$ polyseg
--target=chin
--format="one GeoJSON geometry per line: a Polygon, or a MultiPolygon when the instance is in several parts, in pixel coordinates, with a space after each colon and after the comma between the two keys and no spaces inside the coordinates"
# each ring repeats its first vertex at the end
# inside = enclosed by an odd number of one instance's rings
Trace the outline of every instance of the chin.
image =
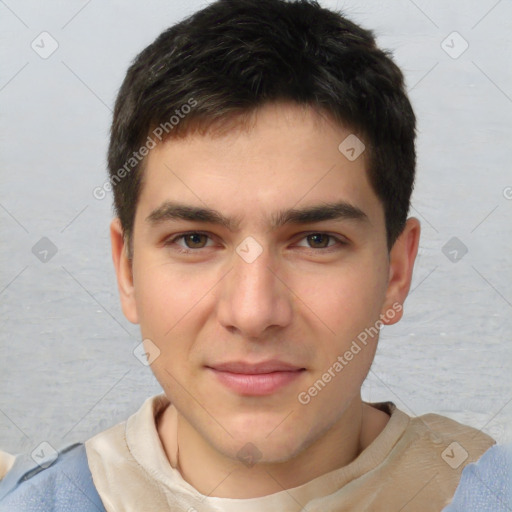
{"type": "Polygon", "coordinates": [[[230,457],[243,447],[247,445],[254,445],[262,454],[257,454],[263,462],[284,462],[296,456],[313,443],[319,435],[325,431],[328,425],[315,423],[314,418],[308,418],[308,415],[297,416],[297,409],[290,414],[290,409],[285,408],[273,411],[254,411],[247,413],[238,414],[230,418],[219,419],[231,436],[227,435],[222,436],[223,452],[228,453],[230,457]]]}
{"type": "Polygon", "coordinates": [[[259,439],[253,438],[252,440],[231,442],[229,447],[219,447],[222,452],[227,456],[242,463],[248,467],[250,467],[255,464],[277,464],[286,462],[297,456],[302,450],[298,441],[294,440],[286,439],[286,445],[281,437],[271,440],[263,436],[259,439]]]}
{"type": "Polygon", "coordinates": [[[279,432],[275,422],[272,428],[268,428],[267,424],[263,425],[259,428],[255,426],[251,431],[238,431],[235,429],[227,429],[234,437],[225,436],[222,440],[218,439],[217,450],[229,457],[244,463],[247,459],[255,463],[264,464],[273,464],[286,462],[292,459],[301,453],[301,452],[314,441],[308,439],[306,430],[303,434],[295,430],[291,436],[289,432],[283,431],[279,432]]]}

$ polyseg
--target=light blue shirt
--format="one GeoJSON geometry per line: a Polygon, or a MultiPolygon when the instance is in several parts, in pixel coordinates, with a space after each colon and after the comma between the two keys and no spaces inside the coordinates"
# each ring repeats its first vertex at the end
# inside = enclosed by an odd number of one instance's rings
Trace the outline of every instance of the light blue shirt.
{"type": "Polygon", "coordinates": [[[442,512],[512,512],[512,444],[507,445],[494,445],[484,453],[476,463],[468,464],[463,470],[459,484],[451,504],[444,508],[442,512]]]}

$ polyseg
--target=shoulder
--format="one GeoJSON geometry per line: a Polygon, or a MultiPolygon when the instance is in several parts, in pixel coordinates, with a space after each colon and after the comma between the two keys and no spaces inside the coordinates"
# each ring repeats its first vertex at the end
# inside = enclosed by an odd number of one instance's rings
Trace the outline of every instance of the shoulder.
{"type": "Polygon", "coordinates": [[[461,474],[465,466],[477,460],[495,443],[494,439],[476,428],[463,424],[444,416],[436,414],[427,414],[411,418],[402,438],[403,447],[407,449],[407,455],[421,461],[429,467],[436,470],[445,483],[451,482],[451,486],[457,485],[461,474]]]}
{"type": "Polygon", "coordinates": [[[496,445],[488,449],[477,462],[467,465],[464,469],[457,489],[450,505],[443,510],[443,512],[463,512],[469,510],[477,510],[481,512],[503,512],[512,510],[512,444],[506,445],[496,445]]]}
{"type": "Polygon", "coordinates": [[[411,418],[409,428],[410,433],[432,447],[445,463],[453,469],[462,468],[468,464],[477,460],[495,443],[494,439],[480,430],[438,414],[427,414],[411,418]]]}
{"type": "Polygon", "coordinates": [[[396,431],[396,439],[381,468],[391,486],[386,492],[392,493],[398,488],[402,489],[414,510],[440,510],[451,502],[458,486],[462,472],[467,465],[479,460],[482,456],[495,442],[491,437],[474,428],[457,422],[447,417],[436,414],[430,414],[412,417],[393,407],[390,425],[394,418],[398,418],[402,427],[396,431]]]}
{"type": "Polygon", "coordinates": [[[40,464],[36,464],[27,457],[20,456],[0,484],[0,512],[15,511],[22,512],[56,512],[73,510],[83,512],[93,512],[104,511],[102,503],[95,489],[88,466],[86,452],[83,444],[76,444],[59,451],[52,459],[40,464]]]}

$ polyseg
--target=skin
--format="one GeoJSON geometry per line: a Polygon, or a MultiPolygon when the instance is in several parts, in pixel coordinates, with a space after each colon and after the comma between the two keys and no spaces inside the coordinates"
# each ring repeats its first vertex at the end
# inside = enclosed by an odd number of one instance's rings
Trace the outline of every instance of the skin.
{"type": "MultiPolygon", "coordinates": [[[[171,139],[152,150],[147,158],[144,184],[137,207],[133,232],[133,260],[129,259],[119,219],[111,223],[112,249],[123,311],[129,321],[140,324],[142,336],[156,345],[161,353],[150,366],[178,413],[179,460],[182,476],[201,493],[219,497],[248,498],[263,496],[300,485],[353,461],[380,433],[389,419],[387,414],[361,401],[360,390],[375,355],[378,334],[305,406],[297,400],[299,392],[307,391],[350,346],[359,333],[372,326],[396,304],[403,304],[409,290],[420,234],[419,220],[411,217],[389,253],[387,248],[383,206],[367,180],[364,155],[350,162],[337,147],[352,132],[308,107],[279,103],[262,106],[244,129],[232,129],[222,134],[190,134],[182,139],[171,139]],[[267,396],[244,396],[225,387],[205,366],[233,360],[256,362],[276,358],[306,369],[288,385],[267,396]],[[285,209],[299,208],[342,200],[364,211],[368,220],[340,219],[271,228],[269,214],[285,209]],[[238,229],[231,232],[227,227],[201,221],[170,220],[153,223],[146,219],[167,200],[214,209],[239,221],[238,229]],[[250,235],[264,250],[251,264],[238,255],[235,249],[250,235]],[[236,455],[249,442],[258,449],[257,464],[247,467],[236,455]],[[182,238],[166,244],[174,236],[195,230],[206,234],[187,242],[182,238]],[[309,237],[317,232],[337,237],[344,245],[327,236],[309,237]],[[190,250],[189,254],[178,253],[178,248],[190,250]]],[[[165,451],[169,454],[172,433],[166,409],[156,425],[165,451]]],[[[392,319],[384,317],[383,324],[397,323],[403,312],[398,310],[392,319]]]]}

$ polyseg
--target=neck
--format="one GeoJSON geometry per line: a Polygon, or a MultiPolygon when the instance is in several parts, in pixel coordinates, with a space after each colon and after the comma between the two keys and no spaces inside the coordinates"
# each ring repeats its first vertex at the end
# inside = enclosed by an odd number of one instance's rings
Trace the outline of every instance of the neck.
{"type": "MultiPolygon", "coordinates": [[[[244,499],[264,496],[302,485],[324,474],[349,464],[373,441],[382,430],[389,419],[388,415],[363,403],[359,397],[351,403],[342,416],[328,431],[322,433],[309,445],[292,458],[278,463],[261,461],[249,467],[217,450],[178,412],[177,430],[179,451],[178,468],[183,478],[202,494],[222,498],[244,499]]],[[[165,418],[168,408],[163,414],[158,426],[158,431],[168,458],[171,459],[170,454],[174,432],[165,418]]]]}

